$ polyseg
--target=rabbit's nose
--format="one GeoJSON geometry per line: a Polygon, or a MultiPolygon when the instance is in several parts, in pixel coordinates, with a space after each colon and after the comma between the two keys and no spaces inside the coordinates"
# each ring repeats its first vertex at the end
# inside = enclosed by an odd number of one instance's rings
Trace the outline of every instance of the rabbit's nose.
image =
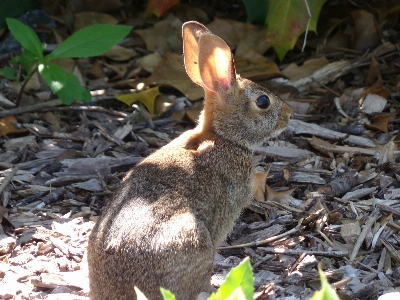
{"type": "Polygon", "coordinates": [[[283,115],[287,115],[289,120],[294,118],[294,112],[292,108],[287,104],[285,103],[284,107],[283,108],[283,115]]]}
{"type": "Polygon", "coordinates": [[[290,108],[290,112],[288,114],[289,119],[293,119],[294,117],[294,112],[292,108],[290,108]]]}

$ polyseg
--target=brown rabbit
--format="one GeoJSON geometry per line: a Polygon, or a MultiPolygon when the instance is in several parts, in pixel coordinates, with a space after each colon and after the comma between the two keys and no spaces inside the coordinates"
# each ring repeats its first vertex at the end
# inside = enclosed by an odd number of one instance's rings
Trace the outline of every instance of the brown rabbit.
{"type": "Polygon", "coordinates": [[[184,58],[186,70],[192,80],[203,87],[205,91],[204,109],[197,127],[183,134],[145,159],[132,170],[127,175],[95,226],[89,239],[88,256],[91,299],[136,299],[134,288],[136,286],[151,300],[162,299],[159,288],[163,287],[172,291],[178,300],[193,300],[200,292],[211,291],[210,276],[215,252],[231,230],[242,209],[249,203],[253,195],[253,166],[252,149],[267,139],[276,136],[286,128],[293,113],[291,108],[269,90],[237,75],[230,50],[227,44],[198,22],[188,22],[183,25],[184,58]]]}

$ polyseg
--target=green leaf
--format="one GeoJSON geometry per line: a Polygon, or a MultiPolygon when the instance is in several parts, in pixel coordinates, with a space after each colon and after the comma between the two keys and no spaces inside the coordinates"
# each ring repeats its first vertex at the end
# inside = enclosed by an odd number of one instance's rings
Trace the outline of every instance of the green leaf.
{"type": "Polygon", "coordinates": [[[43,58],[42,45],[35,31],[18,20],[10,18],[5,18],[9,29],[13,35],[22,46],[24,48],[29,51],[35,56],[41,59],[43,58]]]}
{"type": "Polygon", "coordinates": [[[40,73],[53,92],[59,97],[62,102],[69,105],[75,100],[80,101],[87,102],[91,100],[91,96],[89,91],[80,85],[78,79],[75,75],[65,72],[62,68],[54,64],[48,63],[38,65],[39,74],[40,73]]]}
{"type": "Polygon", "coordinates": [[[19,64],[21,63],[21,59],[20,55],[17,55],[15,56],[10,60],[9,61],[10,64],[19,64]]]}
{"type": "Polygon", "coordinates": [[[175,296],[168,290],[163,288],[160,288],[160,291],[162,295],[164,300],[175,300],[175,296]]]}
{"type": "Polygon", "coordinates": [[[67,80],[63,89],[60,90],[57,94],[57,95],[64,104],[70,104],[75,100],[84,102],[88,102],[92,100],[89,90],[88,90],[81,86],[78,79],[75,75],[69,73],[65,73],[67,74],[67,80]]]}
{"type": "Polygon", "coordinates": [[[315,292],[311,300],[340,300],[335,290],[331,287],[326,278],[322,270],[318,267],[318,270],[321,282],[322,287],[321,290],[315,292]]]}
{"type": "Polygon", "coordinates": [[[231,269],[227,276],[225,282],[221,286],[217,292],[212,294],[208,299],[213,300],[239,299],[252,300],[253,298],[254,290],[253,283],[254,283],[251,265],[249,259],[245,258],[237,267],[231,269]]]}
{"type": "Polygon", "coordinates": [[[109,50],[114,45],[124,38],[131,30],[132,26],[100,24],[96,24],[84,28],[75,33],[68,38],[56,49],[46,57],[47,61],[58,58],[63,58],[67,57],[76,58],[84,58],[93,56],[97,56],[109,50]]]}
{"type": "Polygon", "coordinates": [[[13,81],[17,79],[16,78],[15,76],[16,70],[14,68],[10,67],[6,67],[2,69],[0,69],[0,75],[3,76],[8,79],[13,81]]]}
{"type": "Polygon", "coordinates": [[[38,62],[38,60],[36,56],[29,51],[25,49],[24,49],[21,54],[20,57],[20,62],[22,67],[26,70],[28,74],[31,72],[34,65],[34,64],[38,62]]]}
{"type": "MultiPolygon", "coordinates": [[[[309,18],[305,1],[297,0],[288,0],[284,1],[278,0],[269,0],[268,14],[266,19],[267,29],[267,40],[277,53],[280,60],[282,60],[288,51],[293,48],[299,36],[306,30],[309,18]]],[[[309,31],[316,31],[317,20],[321,9],[326,0],[307,0],[311,15],[309,31]]]]}
{"type": "Polygon", "coordinates": [[[247,15],[247,18],[250,23],[259,24],[264,24],[265,22],[266,17],[268,9],[268,2],[270,1],[262,0],[243,0],[247,15]]]}

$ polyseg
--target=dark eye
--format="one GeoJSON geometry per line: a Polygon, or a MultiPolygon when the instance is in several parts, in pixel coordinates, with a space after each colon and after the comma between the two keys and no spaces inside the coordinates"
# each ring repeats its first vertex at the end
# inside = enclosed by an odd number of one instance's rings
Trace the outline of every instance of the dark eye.
{"type": "Polygon", "coordinates": [[[270,104],[270,100],[268,96],[264,95],[259,97],[258,97],[256,101],[256,105],[260,108],[262,109],[266,109],[269,108],[270,104]]]}

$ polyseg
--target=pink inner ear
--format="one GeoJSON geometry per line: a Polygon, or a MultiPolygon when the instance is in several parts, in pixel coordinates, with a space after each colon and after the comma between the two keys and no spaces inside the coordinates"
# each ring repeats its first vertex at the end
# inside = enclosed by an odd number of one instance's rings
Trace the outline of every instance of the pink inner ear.
{"type": "Polygon", "coordinates": [[[231,75],[232,72],[230,66],[231,62],[230,51],[229,53],[229,57],[227,57],[227,52],[220,48],[215,48],[214,51],[213,55],[215,62],[216,78],[213,80],[217,80],[222,88],[227,92],[230,88],[232,80],[231,75]]]}
{"type": "Polygon", "coordinates": [[[221,91],[221,87],[224,91],[228,91],[232,86],[236,79],[235,71],[229,46],[220,38],[212,34],[203,34],[199,40],[199,66],[201,78],[204,86],[208,89],[214,92],[221,91]]]}

